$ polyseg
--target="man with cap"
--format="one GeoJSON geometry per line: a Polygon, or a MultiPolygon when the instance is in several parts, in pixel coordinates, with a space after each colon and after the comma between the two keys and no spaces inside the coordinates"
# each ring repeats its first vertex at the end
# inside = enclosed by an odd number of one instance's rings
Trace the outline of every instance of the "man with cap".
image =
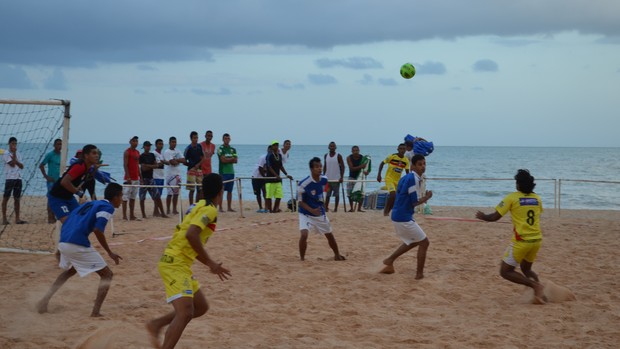
{"type": "Polygon", "coordinates": [[[123,156],[124,176],[124,180],[123,197],[122,205],[123,219],[127,221],[127,203],[129,200],[129,220],[140,220],[134,215],[135,199],[138,193],[138,187],[140,183],[140,173],[139,162],[140,154],[137,148],[139,141],[138,136],[134,136],[129,140],[130,147],[126,149],[123,156]]]}
{"type": "Polygon", "coordinates": [[[275,140],[271,142],[271,152],[267,155],[266,164],[267,171],[266,176],[267,178],[265,186],[266,192],[265,205],[266,209],[273,213],[281,212],[280,207],[279,209],[281,199],[283,198],[282,181],[280,177],[280,170],[291,180],[294,178],[288,174],[282,164],[282,158],[279,152],[279,142],[275,140]],[[272,198],[275,198],[275,202],[272,208],[272,198]]]}

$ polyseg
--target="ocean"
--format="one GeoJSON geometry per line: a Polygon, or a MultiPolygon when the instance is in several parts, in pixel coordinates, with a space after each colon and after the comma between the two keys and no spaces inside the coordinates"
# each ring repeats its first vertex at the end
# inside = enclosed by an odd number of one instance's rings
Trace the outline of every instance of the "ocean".
{"type": "MultiPolygon", "coordinates": [[[[564,209],[620,210],[620,148],[519,147],[437,146],[432,154],[427,157],[427,189],[432,190],[434,195],[429,204],[441,206],[460,206],[493,207],[508,193],[515,190],[513,176],[519,168],[529,169],[537,184],[535,191],[541,195],[545,208],[553,208],[559,205],[564,209]]],[[[289,161],[284,167],[297,181],[309,175],[308,162],[315,155],[322,159],[327,150],[327,145],[293,145],[289,161]]],[[[235,167],[236,177],[250,178],[259,158],[265,151],[266,145],[231,145],[237,149],[239,159],[235,167]]],[[[103,153],[102,160],[108,166],[103,169],[110,172],[113,178],[123,181],[123,152],[129,144],[97,144],[103,153]]],[[[368,184],[367,193],[378,189],[383,185],[376,182],[377,171],[380,163],[387,155],[396,152],[396,146],[360,146],[360,154],[372,156],[372,171],[368,178],[374,181],[368,184]]],[[[25,160],[24,177],[34,170],[34,177],[28,182],[27,195],[45,195],[44,182],[36,164],[38,159],[25,160]]],[[[249,179],[242,179],[242,199],[251,201],[255,200],[249,179]]],[[[351,149],[351,145],[340,145],[337,150],[346,159],[351,149]]],[[[69,156],[73,155],[84,144],[69,144],[69,156]]],[[[284,180],[285,201],[291,197],[290,185],[284,180]]],[[[97,183],[97,194],[103,197],[103,185],[97,183]]],[[[218,161],[214,155],[212,168],[217,169],[218,161]]],[[[187,198],[187,191],[183,190],[182,198],[187,198]]],[[[236,189],[232,199],[237,200],[236,189]]],[[[184,149],[186,145],[179,145],[178,149],[184,149]]],[[[0,179],[4,183],[4,170],[0,179]]],[[[348,167],[345,172],[345,180],[348,175],[348,167]]]]}

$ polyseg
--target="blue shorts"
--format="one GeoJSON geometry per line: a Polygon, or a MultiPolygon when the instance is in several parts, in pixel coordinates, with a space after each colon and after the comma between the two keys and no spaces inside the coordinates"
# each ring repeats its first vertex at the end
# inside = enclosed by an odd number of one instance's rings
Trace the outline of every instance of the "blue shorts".
{"type": "Polygon", "coordinates": [[[140,187],[139,190],[139,195],[138,193],[139,200],[144,201],[146,198],[147,192],[151,197],[153,199],[159,199],[160,195],[156,187],[153,187],[154,183],[154,179],[150,178],[146,178],[142,179],[142,185],[149,186],[147,187],[140,187]]]}
{"type": "Polygon", "coordinates": [[[55,182],[46,182],[47,192],[48,194],[49,192],[53,186],[55,182]]]}
{"type": "Polygon", "coordinates": [[[163,192],[164,179],[153,179],[153,185],[162,186],[157,188],[156,189],[159,195],[157,196],[160,197],[161,197],[163,192]]]}
{"type": "Polygon", "coordinates": [[[48,194],[48,204],[55,216],[58,220],[69,215],[71,211],[78,207],[79,205],[78,201],[73,196],[70,200],[58,198],[48,194]]]}
{"type": "Polygon", "coordinates": [[[232,192],[233,190],[235,181],[233,180],[231,179],[235,179],[234,174],[221,174],[222,178],[225,183],[224,184],[224,188],[223,186],[224,191],[228,192],[232,192]],[[228,180],[232,180],[233,181],[227,182],[225,182],[228,180]]]}

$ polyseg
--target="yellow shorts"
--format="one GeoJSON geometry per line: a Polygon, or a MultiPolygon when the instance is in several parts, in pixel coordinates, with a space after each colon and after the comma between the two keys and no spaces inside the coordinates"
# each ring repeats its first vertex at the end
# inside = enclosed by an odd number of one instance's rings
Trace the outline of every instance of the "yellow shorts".
{"type": "Polygon", "coordinates": [[[266,191],[265,198],[269,199],[273,198],[278,199],[282,199],[283,197],[282,183],[280,182],[276,182],[278,183],[266,183],[265,187],[266,191]]]}
{"type": "Polygon", "coordinates": [[[395,182],[386,180],[385,185],[386,183],[386,190],[389,192],[396,192],[397,187],[398,183],[399,182],[395,182]]]}
{"type": "MultiPolygon", "coordinates": [[[[203,177],[202,172],[199,172],[199,174],[190,174],[190,172],[188,172],[187,177],[187,190],[192,191],[196,191],[194,190],[200,191],[203,177]]],[[[196,173],[196,170],[192,172],[196,173]]]]}
{"type": "Polygon", "coordinates": [[[540,238],[539,240],[530,242],[526,241],[511,242],[505,252],[502,260],[506,263],[514,267],[518,267],[521,263],[524,260],[531,263],[535,261],[537,254],[542,244],[542,240],[540,238]]]}
{"type": "Polygon", "coordinates": [[[193,297],[195,293],[199,290],[200,286],[197,280],[193,277],[190,265],[185,262],[181,262],[178,257],[163,255],[158,264],[158,269],[164,283],[166,292],[167,302],[170,303],[175,300],[182,297],[193,297]]]}

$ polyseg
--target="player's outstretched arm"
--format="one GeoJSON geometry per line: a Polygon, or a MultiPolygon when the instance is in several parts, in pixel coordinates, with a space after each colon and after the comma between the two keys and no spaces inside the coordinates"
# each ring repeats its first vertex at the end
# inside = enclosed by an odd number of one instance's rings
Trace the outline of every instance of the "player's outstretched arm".
{"type": "Polygon", "coordinates": [[[227,269],[222,266],[222,263],[215,262],[209,255],[202,244],[200,240],[200,234],[201,228],[195,225],[190,225],[187,231],[186,236],[190,245],[198,254],[196,259],[210,268],[211,272],[217,275],[222,281],[227,280],[230,275],[231,277],[231,272],[227,269]]]}
{"type": "Polygon", "coordinates": [[[482,213],[484,212],[478,211],[475,216],[479,219],[484,221],[493,222],[498,220],[503,216],[496,211],[492,213],[488,214],[486,214],[482,213]]]}

